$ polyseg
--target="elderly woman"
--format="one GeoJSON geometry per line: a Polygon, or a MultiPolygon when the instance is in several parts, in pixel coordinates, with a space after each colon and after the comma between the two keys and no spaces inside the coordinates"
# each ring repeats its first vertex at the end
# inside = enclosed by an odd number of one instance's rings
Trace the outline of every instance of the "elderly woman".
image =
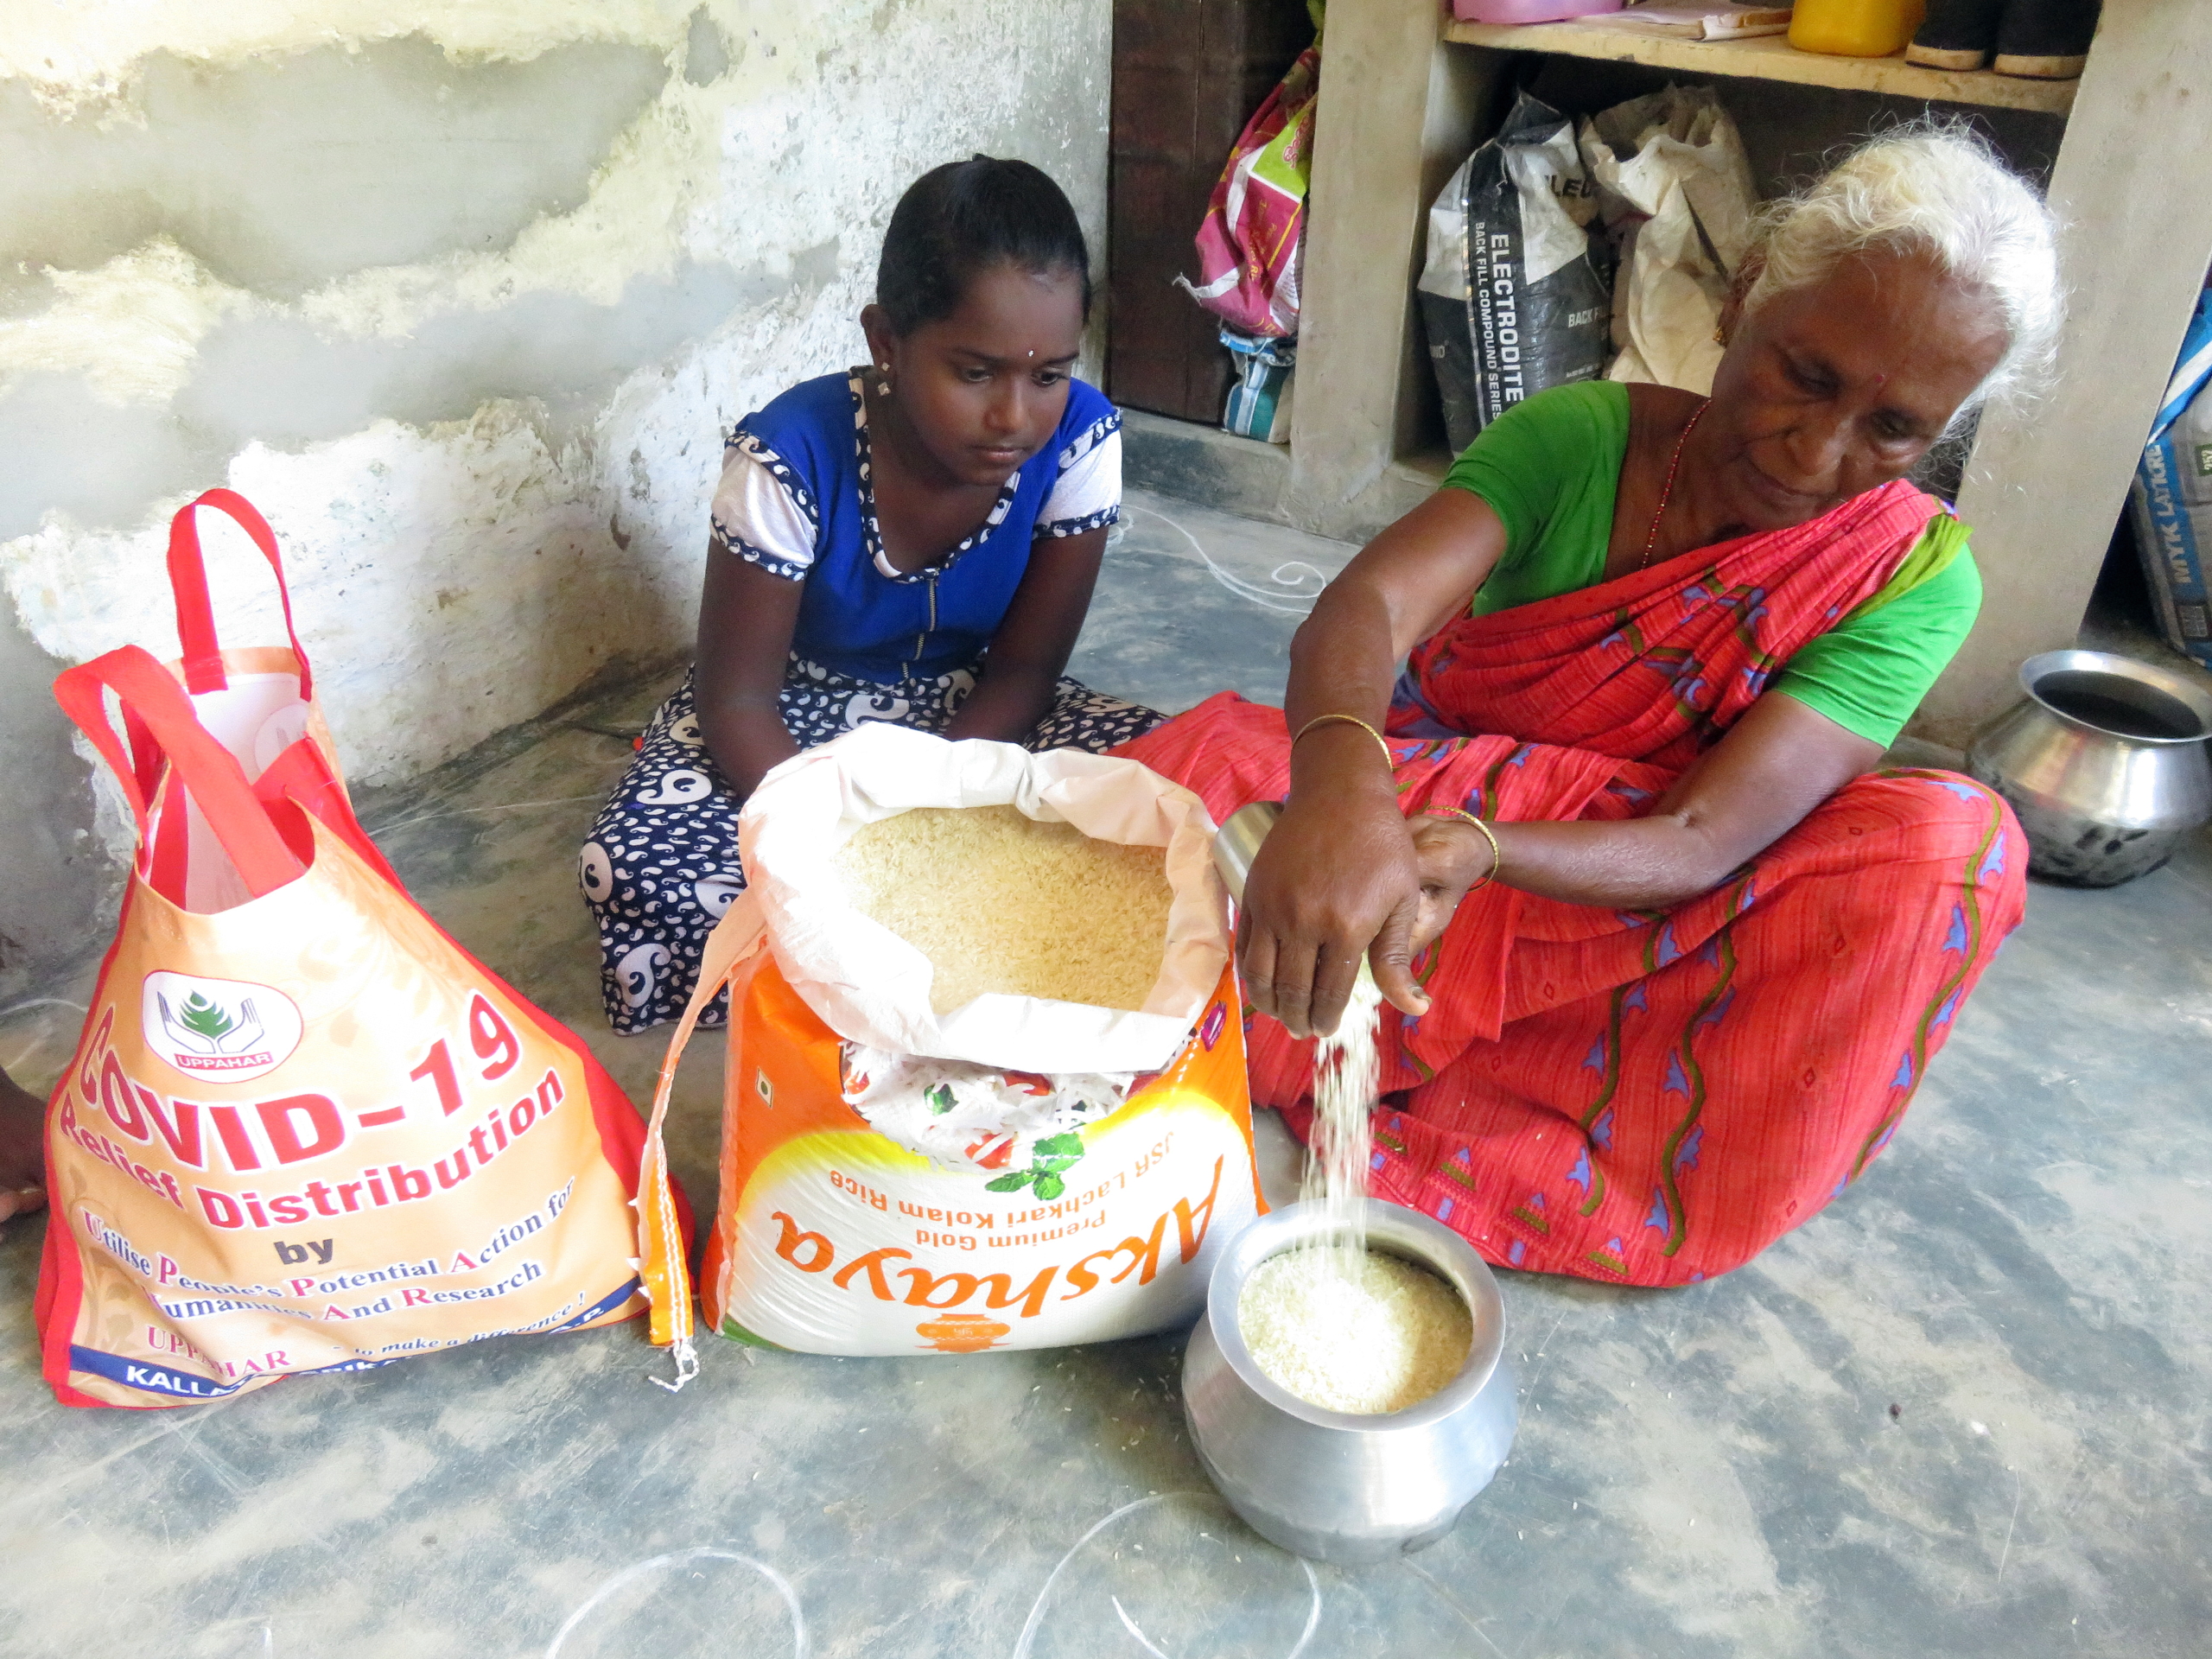
{"type": "Polygon", "coordinates": [[[1386,998],[1372,1190],[1446,1220],[1497,1263],[1651,1286],[1689,1282],[1738,1266],[1841,1192],[1885,1146],[1964,999],[2024,908],[2024,842],[2003,803],[1962,776],[1923,769],[1872,771],[1975,620],[1980,588],[1961,524],[1903,478],[1967,410],[2019,391],[2051,350],[2059,310],[2051,222],[2034,195],[1970,137],[1920,125],[1869,142],[1807,192],[1771,209],[1721,325],[1726,351],[1708,398],[1654,385],[1581,384],[1541,393],[1488,426],[1434,496],[1374,540],[1328,588],[1296,638],[1284,712],[1220,696],[1121,750],[1197,789],[1216,815],[1287,792],[1287,806],[1251,869],[1240,931],[1255,1099],[1309,1121],[1313,1033],[1334,1029],[1363,952],[1386,998]]]}

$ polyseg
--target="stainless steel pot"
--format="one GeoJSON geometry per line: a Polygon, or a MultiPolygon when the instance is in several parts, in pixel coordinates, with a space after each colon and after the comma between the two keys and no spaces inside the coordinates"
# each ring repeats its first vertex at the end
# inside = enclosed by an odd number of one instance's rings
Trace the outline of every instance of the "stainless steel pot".
{"type": "Polygon", "coordinates": [[[1253,1223],[1231,1243],[1211,1272],[1207,1309],[1190,1337],[1182,1375],[1185,1407],[1194,1444],[1210,1477],[1236,1512],[1262,1536],[1302,1556],[1345,1565],[1373,1563],[1420,1549],[1446,1535],[1506,1459],[1517,1426],[1517,1381],[1503,1353],[1503,1305],[1490,1268],[1464,1239],[1433,1219],[1395,1204],[1370,1200],[1366,1205],[1369,1248],[1390,1252],[1439,1274],[1459,1292],[1472,1314],[1473,1337],[1466,1363],[1442,1391],[1400,1412],[1374,1416],[1338,1413],[1306,1403],[1266,1377],[1253,1362],[1237,1324],[1238,1304],[1244,1285],[1262,1261],[1326,1233],[1325,1219],[1306,1205],[1289,1205],[1253,1223]]]}
{"type": "Polygon", "coordinates": [[[2204,740],[2212,733],[2212,695],[2178,673],[2111,653],[2069,649],[2028,658],[2018,672],[2025,699],[1980,728],[1966,751],[1965,770],[2011,803],[2031,843],[2031,871],[2038,876],[2085,887],[2112,887],[2157,868],[2169,859],[2181,837],[2212,817],[2212,770],[2204,740]]]}

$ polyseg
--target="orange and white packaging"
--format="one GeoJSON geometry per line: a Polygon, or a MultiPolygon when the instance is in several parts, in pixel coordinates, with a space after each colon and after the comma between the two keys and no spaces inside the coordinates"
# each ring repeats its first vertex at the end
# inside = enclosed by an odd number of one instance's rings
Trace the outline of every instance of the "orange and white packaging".
{"type": "Polygon", "coordinates": [[[52,1208],[35,1306],[46,1376],[65,1404],[159,1408],[213,1399],[298,1374],[356,1370],[505,1334],[575,1330],[642,1313],[631,1202],[643,1128],[634,1110],[579,1039],[531,1006],[448,938],[410,898],[354,818],[299,648],[219,648],[193,515],[203,505],[234,517],[283,580],[274,536],[242,497],[213,490],[176,516],[169,553],[184,656],[168,669],[134,645],[63,673],[56,697],[113,769],[139,824],[138,854],[79,1044],[48,1105],[47,1147],[52,1208]]]}
{"type": "Polygon", "coordinates": [[[741,853],[750,884],[709,938],[699,982],[663,1066],[640,1184],[641,1250],[656,1343],[676,1345],[680,1380],[695,1368],[691,1305],[659,1135],[677,1062],[699,1016],[724,983],[731,988],[719,1210],[701,1271],[708,1328],[756,1344],[845,1356],[956,1353],[1084,1343],[1173,1328],[1197,1316],[1216,1255],[1262,1207],[1254,1158],[1241,1022],[1224,895],[1210,859],[1214,827],[1197,796],[1132,760],[926,735],[879,724],[791,759],[762,780],[740,820],[741,853]],[[850,903],[836,854],[861,826],[913,808],[1002,805],[1104,841],[1162,848],[1173,899],[1160,973],[1141,1010],[1124,1011],[1014,995],[985,995],[942,1016],[932,1010],[928,958],[850,903]]]}

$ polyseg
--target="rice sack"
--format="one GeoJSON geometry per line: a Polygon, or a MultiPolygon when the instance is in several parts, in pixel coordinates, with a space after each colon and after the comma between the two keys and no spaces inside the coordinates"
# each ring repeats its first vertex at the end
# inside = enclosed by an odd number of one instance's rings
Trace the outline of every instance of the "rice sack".
{"type": "MultiPolygon", "coordinates": [[[[711,1329],[759,1344],[845,1355],[952,1353],[1088,1342],[1171,1328],[1197,1315],[1215,1254],[1261,1209],[1225,899],[1210,864],[1213,826],[1196,797],[1136,763],[874,727],[795,758],[771,773],[747,803],[740,842],[751,883],[710,938],[694,1001],[671,1046],[655,1124],[691,1024],[723,982],[732,984],[720,1208],[702,1270],[702,1302],[711,1329]]],[[[655,1127],[640,1226],[657,1341],[689,1341],[681,1263],[656,1224],[655,1127]]]]}

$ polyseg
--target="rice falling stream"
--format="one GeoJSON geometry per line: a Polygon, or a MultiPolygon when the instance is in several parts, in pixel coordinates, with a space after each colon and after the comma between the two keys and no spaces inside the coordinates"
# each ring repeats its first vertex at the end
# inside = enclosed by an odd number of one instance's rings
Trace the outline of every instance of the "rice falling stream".
{"type": "Polygon", "coordinates": [[[1371,1116],[1378,1097],[1381,993],[1363,964],[1338,1028],[1317,1045],[1311,1154],[1300,1186],[1300,1200],[1319,1211],[1327,1224],[1319,1242],[1272,1257],[1253,1273],[1239,1299],[1238,1319],[1254,1361],[1272,1381],[1309,1404],[1353,1414],[1376,1414],[1402,1410],[1435,1393],[1459,1372],[1472,1341],[1472,1318],[1456,1290],[1421,1267],[1367,1249],[1366,1189],[1371,1155],[1371,1116]]]}
{"type": "Polygon", "coordinates": [[[1329,1222],[1327,1249],[1338,1275],[1350,1277],[1366,1249],[1365,1211],[1367,1179],[1371,1155],[1371,1113],[1376,1102],[1379,1070],[1377,1046],[1382,997],[1363,963],[1336,1030],[1319,1041],[1316,1051],[1312,1154],[1301,1181],[1300,1200],[1319,1209],[1329,1222]]]}

